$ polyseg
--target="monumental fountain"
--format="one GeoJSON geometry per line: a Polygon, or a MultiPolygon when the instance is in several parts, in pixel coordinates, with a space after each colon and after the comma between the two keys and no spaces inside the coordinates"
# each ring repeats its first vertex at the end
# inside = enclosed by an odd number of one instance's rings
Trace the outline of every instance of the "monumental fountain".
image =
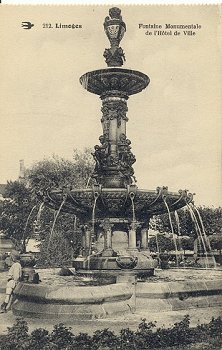
{"type": "Polygon", "coordinates": [[[102,128],[102,134],[99,138],[100,143],[94,147],[95,170],[92,175],[93,183],[92,188],[76,188],[71,185],[62,189],[50,189],[44,196],[44,200],[47,205],[54,209],[75,214],[79,219],[82,225],[82,251],[80,256],[74,260],[73,265],[78,273],[84,273],[88,271],[95,272],[115,273],[127,267],[137,274],[153,274],[153,263],[148,250],[148,235],[149,221],[152,216],[177,210],[193,200],[192,194],[185,190],[181,190],[177,193],[169,192],[167,187],[159,187],[155,190],[145,190],[137,188],[133,167],[136,159],[132,151],[131,142],[127,137],[126,128],[128,120],[127,113],[127,101],[130,96],[139,93],[149,85],[150,80],[148,76],[138,71],[120,68],[124,64],[125,56],[123,50],[119,45],[126,31],[126,26],[122,18],[120,9],[112,8],[109,12],[109,16],[105,18],[104,27],[105,32],[112,46],[104,51],[104,57],[108,68],[88,72],[81,76],[80,82],[86,90],[99,96],[102,101],[102,116],[101,120],[102,128]],[[112,247],[112,235],[118,235],[119,230],[125,232],[128,238],[128,247],[125,256],[120,256],[112,247]],[[98,254],[91,254],[92,241],[97,241],[100,231],[103,231],[104,243],[102,251],[98,254]],[[140,250],[137,245],[138,240],[140,244],[140,250]]]}
{"type": "MultiPolygon", "coordinates": [[[[167,187],[159,187],[155,190],[138,189],[133,168],[136,159],[132,151],[131,142],[127,137],[126,128],[128,120],[127,113],[127,101],[130,96],[139,93],[149,85],[150,80],[147,75],[135,70],[121,68],[125,59],[124,51],[119,45],[126,31],[126,26],[122,18],[120,9],[111,7],[104,23],[104,29],[110,43],[110,48],[105,49],[104,56],[108,68],[88,72],[81,76],[80,82],[86,90],[99,96],[102,102],[102,115],[101,119],[102,129],[102,134],[99,138],[99,144],[94,147],[93,157],[95,161],[95,167],[91,181],[92,185],[85,188],[76,188],[71,184],[63,188],[51,188],[44,193],[39,194],[46,205],[54,210],[66,212],[77,216],[82,226],[82,248],[80,254],[73,262],[76,274],[81,277],[88,274],[95,278],[99,276],[115,276],[117,283],[97,286],[57,285],[52,286],[21,283],[16,288],[17,301],[13,304],[13,312],[17,315],[46,318],[77,319],[103,318],[109,315],[128,312],[132,309],[130,305],[136,296],[131,282],[140,277],[144,280],[154,273],[155,262],[150,255],[148,247],[148,236],[149,220],[155,215],[172,212],[192,202],[194,196],[186,190],[179,190],[178,193],[169,192],[167,187]],[[113,249],[112,240],[122,231],[127,239],[127,248],[124,253],[113,249]],[[98,252],[92,252],[92,244],[96,244],[101,233],[103,237],[103,248],[98,252]]],[[[162,296],[170,298],[181,293],[187,293],[185,286],[170,285],[154,286],[143,284],[138,295],[141,301],[142,307],[157,304],[152,300],[162,296]]],[[[194,292],[198,290],[208,290],[213,291],[213,286],[200,283],[193,288],[189,286],[188,291],[194,292]]],[[[164,311],[168,307],[172,308],[168,300],[160,311],[164,311]]]]}

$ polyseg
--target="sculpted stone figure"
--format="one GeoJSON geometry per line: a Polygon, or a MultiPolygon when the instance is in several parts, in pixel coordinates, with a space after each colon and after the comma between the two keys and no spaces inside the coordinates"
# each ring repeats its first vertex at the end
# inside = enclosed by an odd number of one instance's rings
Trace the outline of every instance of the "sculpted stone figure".
{"type": "Polygon", "coordinates": [[[122,48],[120,47],[119,47],[114,51],[114,53],[112,49],[105,49],[103,56],[104,56],[106,64],[109,66],[122,66],[125,60],[125,56],[122,48]]]}
{"type": "Polygon", "coordinates": [[[100,148],[101,152],[103,152],[107,154],[109,153],[109,144],[107,135],[105,134],[106,135],[101,135],[99,138],[99,140],[101,144],[100,148]]]}

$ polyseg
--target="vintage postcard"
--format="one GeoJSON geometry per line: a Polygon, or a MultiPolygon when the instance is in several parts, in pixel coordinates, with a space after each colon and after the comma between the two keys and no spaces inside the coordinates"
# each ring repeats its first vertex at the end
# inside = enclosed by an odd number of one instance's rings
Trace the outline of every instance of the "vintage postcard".
{"type": "Polygon", "coordinates": [[[221,72],[221,5],[0,5],[0,30],[1,52],[0,81],[0,287],[1,304],[0,325],[0,349],[186,349],[220,349],[222,292],[221,145],[221,72]]]}

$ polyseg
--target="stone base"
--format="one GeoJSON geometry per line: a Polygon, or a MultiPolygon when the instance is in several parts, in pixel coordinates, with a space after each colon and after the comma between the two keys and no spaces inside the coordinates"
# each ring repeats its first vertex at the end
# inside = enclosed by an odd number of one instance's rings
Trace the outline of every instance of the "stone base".
{"type": "Polygon", "coordinates": [[[138,250],[128,251],[128,255],[124,256],[112,256],[115,252],[111,250],[106,250],[102,252],[100,256],[96,255],[91,255],[87,257],[78,257],[74,260],[72,265],[76,270],[77,274],[79,270],[86,270],[86,272],[89,270],[100,270],[98,271],[104,270],[121,271],[122,269],[120,265],[117,261],[122,258],[125,259],[133,257],[137,258],[137,262],[133,268],[129,268],[130,271],[135,271],[137,275],[141,269],[141,272],[150,271],[154,271],[154,269],[157,265],[157,262],[152,258],[150,256],[148,252],[139,252],[138,250]]]}
{"type": "Polygon", "coordinates": [[[119,283],[129,283],[133,284],[136,283],[137,277],[136,275],[126,271],[121,272],[123,273],[119,273],[116,279],[116,282],[119,283]]]}
{"type": "Polygon", "coordinates": [[[98,304],[94,305],[90,304],[72,305],[56,304],[45,304],[44,302],[40,303],[33,302],[21,300],[17,300],[13,305],[12,309],[14,315],[22,317],[26,317],[44,319],[48,319],[55,320],[56,324],[59,321],[57,320],[65,322],[69,321],[70,322],[78,320],[84,320],[103,319],[109,316],[121,314],[128,313],[129,308],[125,302],[115,302],[103,304],[98,304]]]}
{"type": "Polygon", "coordinates": [[[156,312],[173,311],[214,307],[222,307],[222,280],[214,280],[198,281],[176,282],[152,283],[146,284],[148,283],[137,284],[136,288],[137,306],[138,310],[142,310],[145,309],[151,312],[156,312]]]}
{"type": "Polygon", "coordinates": [[[92,287],[86,286],[82,287],[76,286],[50,288],[45,286],[28,284],[24,283],[19,283],[14,292],[17,299],[12,307],[13,314],[17,316],[47,319],[56,319],[61,321],[82,320],[104,318],[110,315],[122,314],[129,311],[129,307],[127,301],[131,298],[132,294],[131,287],[124,284],[116,284],[105,286],[92,287]]]}
{"type": "Polygon", "coordinates": [[[83,286],[51,287],[21,283],[15,289],[16,302],[12,306],[13,313],[17,316],[45,319],[50,319],[62,322],[67,321],[75,323],[76,320],[84,320],[103,319],[133,312],[135,312],[143,317],[143,313],[160,313],[172,311],[183,310],[188,314],[188,309],[211,308],[222,307],[222,280],[201,280],[182,282],[136,282],[130,278],[130,273],[121,276],[128,278],[128,283],[120,283],[112,285],[95,287],[83,286]]]}

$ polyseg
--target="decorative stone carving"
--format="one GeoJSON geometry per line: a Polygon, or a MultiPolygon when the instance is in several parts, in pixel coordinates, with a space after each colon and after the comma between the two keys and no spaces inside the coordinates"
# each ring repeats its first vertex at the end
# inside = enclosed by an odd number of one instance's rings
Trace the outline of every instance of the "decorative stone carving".
{"type": "Polygon", "coordinates": [[[116,118],[117,120],[117,127],[120,127],[121,123],[121,119],[128,121],[128,119],[126,115],[126,113],[128,110],[126,102],[124,102],[121,100],[117,101],[103,101],[103,106],[101,109],[101,110],[103,114],[101,121],[103,123],[109,121],[109,123],[106,125],[110,125],[110,121],[116,118]]]}
{"type": "Polygon", "coordinates": [[[113,53],[112,49],[105,49],[103,56],[104,56],[106,62],[108,67],[122,66],[125,60],[125,55],[122,48],[120,47],[117,48],[113,53]]]}
{"type": "Polygon", "coordinates": [[[112,228],[114,225],[115,224],[111,224],[110,220],[106,218],[107,219],[104,219],[100,225],[101,226],[104,232],[104,251],[108,251],[109,251],[108,255],[107,254],[107,252],[105,252],[104,256],[112,256],[113,255],[112,244],[112,228]]]}
{"type": "Polygon", "coordinates": [[[112,66],[122,66],[125,59],[124,53],[122,49],[119,45],[120,42],[123,37],[126,30],[126,26],[124,22],[122,21],[121,10],[118,8],[114,7],[109,10],[109,15],[105,19],[104,25],[104,29],[108,38],[110,42],[111,48],[109,49],[105,49],[104,55],[106,62],[109,67],[112,66]]]}
{"type": "Polygon", "coordinates": [[[131,141],[128,139],[127,139],[125,134],[121,134],[119,138],[118,145],[119,160],[123,163],[127,163],[128,166],[131,166],[134,162],[135,164],[136,159],[132,152],[131,151],[131,141]]]}
{"type": "Polygon", "coordinates": [[[127,99],[129,95],[138,93],[148,86],[150,80],[148,76],[138,71],[126,69],[118,68],[111,68],[109,69],[102,69],[89,72],[81,76],[80,81],[84,88],[89,91],[95,94],[100,95],[102,99],[108,96],[118,96],[127,99]]]}
{"type": "Polygon", "coordinates": [[[118,266],[122,269],[131,269],[135,268],[138,262],[138,258],[137,257],[129,256],[120,256],[118,257],[117,257],[116,261],[118,266]]]}
{"type": "Polygon", "coordinates": [[[106,219],[105,219],[101,222],[100,227],[105,231],[103,232],[111,231],[111,230],[114,225],[114,223],[113,225],[107,217],[106,219]]]}
{"type": "Polygon", "coordinates": [[[101,120],[103,127],[103,135],[99,137],[101,146],[97,145],[95,147],[95,151],[93,154],[96,164],[93,177],[96,179],[97,183],[105,184],[109,183],[109,186],[113,187],[111,183],[115,183],[118,188],[132,183],[134,178],[134,172],[132,165],[136,160],[131,151],[131,141],[127,139],[125,134],[121,132],[125,129],[125,123],[121,129],[122,121],[127,122],[128,120],[126,113],[128,109],[125,99],[115,98],[108,98],[103,100],[103,105],[101,109],[103,115],[101,120]],[[113,125],[113,121],[117,120],[113,125]]]}
{"type": "MultiPolygon", "coordinates": [[[[100,200],[97,201],[96,212],[96,218],[101,221],[106,216],[122,218],[132,218],[132,210],[131,201],[129,197],[127,188],[119,188],[115,191],[111,191],[103,186],[100,196],[100,200]]],[[[154,190],[141,190],[137,189],[134,200],[135,212],[136,219],[139,221],[145,221],[153,215],[157,215],[168,212],[161,196],[161,190],[156,191],[154,190]]],[[[94,204],[94,193],[93,189],[90,188],[86,189],[72,189],[68,195],[66,201],[63,206],[64,211],[72,214],[76,214],[81,220],[83,222],[90,221],[92,217],[92,208],[94,204]]],[[[48,207],[58,210],[62,199],[62,191],[54,189],[43,192],[39,192],[38,195],[39,199],[44,201],[48,207]]],[[[181,197],[181,194],[169,192],[167,199],[170,211],[179,209],[189,203],[193,200],[193,195],[184,191],[184,196],[181,197]]],[[[118,182],[118,177],[121,175],[116,175],[117,179],[112,175],[112,180],[118,182]]]]}
{"type": "Polygon", "coordinates": [[[137,230],[137,228],[141,227],[141,223],[140,223],[136,221],[132,221],[130,225],[129,226],[130,230],[135,231],[137,230]]]}
{"type": "Polygon", "coordinates": [[[120,168],[120,170],[123,176],[126,180],[126,184],[131,184],[132,182],[131,178],[133,178],[135,182],[136,180],[134,176],[134,171],[132,167],[133,164],[135,163],[136,159],[132,152],[131,151],[131,142],[130,140],[126,138],[126,135],[122,133],[119,138],[118,145],[118,153],[120,168]]]}

